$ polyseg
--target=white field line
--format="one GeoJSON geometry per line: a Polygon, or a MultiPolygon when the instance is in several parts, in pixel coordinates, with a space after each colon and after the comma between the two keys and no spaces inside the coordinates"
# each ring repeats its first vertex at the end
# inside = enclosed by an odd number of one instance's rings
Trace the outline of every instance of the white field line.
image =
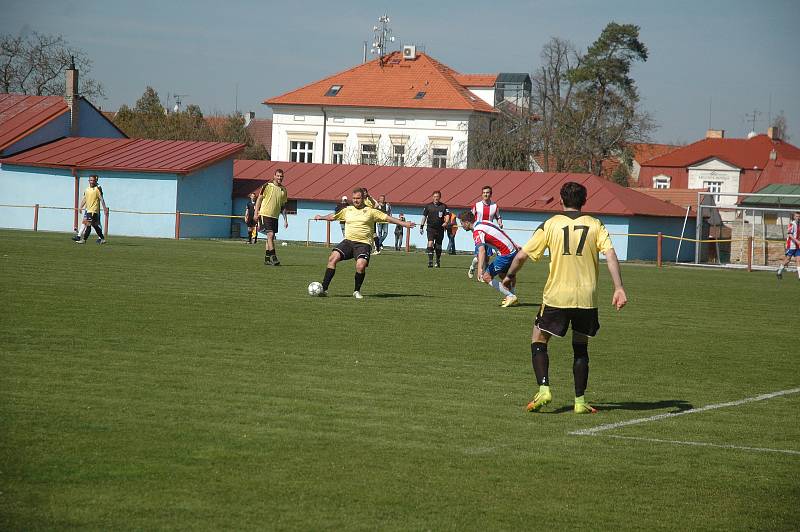
{"type": "Polygon", "coordinates": [[[635,437],[621,436],[608,434],[603,436],[612,438],[630,440],[684,445],[742,450],[762,452],[769,452],[796,455],[800,455],[800,451],[754,447],[743,446],[724,444],[718,444],[701,442],[659,439],[655,438],[635,437]]]}
{"type": "Polygon", "coordinates": [[[794,388],[760,395],[730,402],[707,405],[706,406],[673,413],[665,413],[644,418],[640,418],[597,426],[592,428],[579,430],[570,432],[571,435],[594,435],[604,431],[613,430],[618,428],[671,418],[679,416],[703,412],[722,408],[738,406],[744,404],[766,400],[781,396],[800,393],[800,388],[794,388]]]}

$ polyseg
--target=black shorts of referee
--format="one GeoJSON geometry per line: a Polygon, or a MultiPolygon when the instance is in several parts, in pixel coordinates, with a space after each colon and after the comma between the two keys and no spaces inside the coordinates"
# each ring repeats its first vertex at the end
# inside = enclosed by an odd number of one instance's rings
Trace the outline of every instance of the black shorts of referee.
{"type": "Polygon", "coordinates": [[[444,238],[444,228],[440,226],[441,227],[431,227],[430,224],[427,228],[427,237],[428,241],[432,241],[436,245],[441,246],[444,238]]]}

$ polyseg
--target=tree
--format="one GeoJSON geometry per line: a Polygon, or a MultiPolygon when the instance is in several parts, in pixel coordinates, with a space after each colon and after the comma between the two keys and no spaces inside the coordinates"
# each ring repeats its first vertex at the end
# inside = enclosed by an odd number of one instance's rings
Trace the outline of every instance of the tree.
{"type": "Polygon", "coordinates": [[[788,127],[787,120],[782,109],[779,113],[772,121],[771,127],[775,128],[774,129],[774,136],[782,140],[787,141],[791,138],[788,132],[788,127]]]}
{"type": "Polygon", "coordinates": [[[79,89],[80,94],[90,100],[96,100],[105,97],[104,89],[101,83],[89,77],[93,63],[84,51],[70,46],[61,35],[45,35],[34,32],[24,37],[20,36],[15,37],[4,34],[0,35],[0,91],[8,93],[16,93],[34,95],[65,95],[65,70],[70,66],[72,59],[80,72],[79,89]]]}

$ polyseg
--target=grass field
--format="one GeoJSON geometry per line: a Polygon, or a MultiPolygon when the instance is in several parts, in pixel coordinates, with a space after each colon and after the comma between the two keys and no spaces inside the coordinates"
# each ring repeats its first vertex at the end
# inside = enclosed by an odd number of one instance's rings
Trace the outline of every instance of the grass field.
{"type": "Polygon", "coordinates": [[[432,530],[625,529],[787,530],[800,524],[800,392],[580,435],[571,432],[800,388],[796,326],[800,284],[792,274],[779,283],[773,274],[622,265],[630,303],[620,314],[611,309],[608,272],[601,272],[601,333],[590,345],[592,367],[587,398],[601,410],[594,416],[574,416],[570,341],[553,341],[550,350],[554,401],[543,414],[526,414],[523,408],[534,392],[528,336],[546,275],[546,263],[525,266],[518,287],[524,306],[501,310],[497,292],[466,279],[467,256],[444,257],[442,270],[427,270],[423,254],[386,253],[372,259],[361,302],[352,298],[353,262],[341,264],[327,300],[306,296],[306,284],[321,279],[328,250],[293,246],[278,248],[284,267],[262,267],[263,248],[228,242],[111,238],[106,246],[75,246],[66,235],[0,231],[0,291],[4,305],[0,327],[0,530],[70,529],[428,529],[432,530]]]}

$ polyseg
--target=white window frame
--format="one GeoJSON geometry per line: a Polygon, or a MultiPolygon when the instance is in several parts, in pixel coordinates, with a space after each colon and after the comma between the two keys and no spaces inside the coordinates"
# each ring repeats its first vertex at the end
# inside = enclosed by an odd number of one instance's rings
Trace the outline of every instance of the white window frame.
{"type": "Polygon", "coordinates": [[[434,168],[448,168],[449,156],[449,148],[442,146],[433,146],[431,150],[431,166],[434,168]],[[444,151],[444,154],[436,154],[437,150],[440,151],[444,151]]]}
{"type": "Polygon", "coordinates": [[[331,164],[344,164],[344,158],[345,140],[335,140],[331,142],[331,164]],[[341,146],[340,150],[335,149],[337,145],[341,146]]]}
{"type": "Polygon", "coordinates": [[[360,142],[360,164],[365,165],[378,165],[378,144],[374,142],[365,142],[360,142]],[[373,148],[371,149],[364,150],[365,148],[373,148]]]}
{"type": "Polygon", "coordinates": [[[671,177],[663,175],[653,177],[653,189],[667,189],[671,188],[671,177]]]}
{"type": "Polygon", "coordinates": [[[704,180],[702,187],[704,189],[708,189],[708,192],[715,194],[714,199],[715,203],[719,203],[720,196],[718,194],[722,192],[722,187],[725,182],[717,180],[711,181],[704,180]]]}
{"type": "Polygon", "coordinates": [[[302,140],[298,139],[296,140],[290,140],[289,144],[290,148],[289,159],[290,162],[300,162],[309,163],[313,162],[314,148],[314,140],[302,140]]]}
{"type": "Polygon", "coordinates": [[[406,152],[406,146],[403,144],[392,144],[392,165],[400,167],[405,166],[406,152]]]}

